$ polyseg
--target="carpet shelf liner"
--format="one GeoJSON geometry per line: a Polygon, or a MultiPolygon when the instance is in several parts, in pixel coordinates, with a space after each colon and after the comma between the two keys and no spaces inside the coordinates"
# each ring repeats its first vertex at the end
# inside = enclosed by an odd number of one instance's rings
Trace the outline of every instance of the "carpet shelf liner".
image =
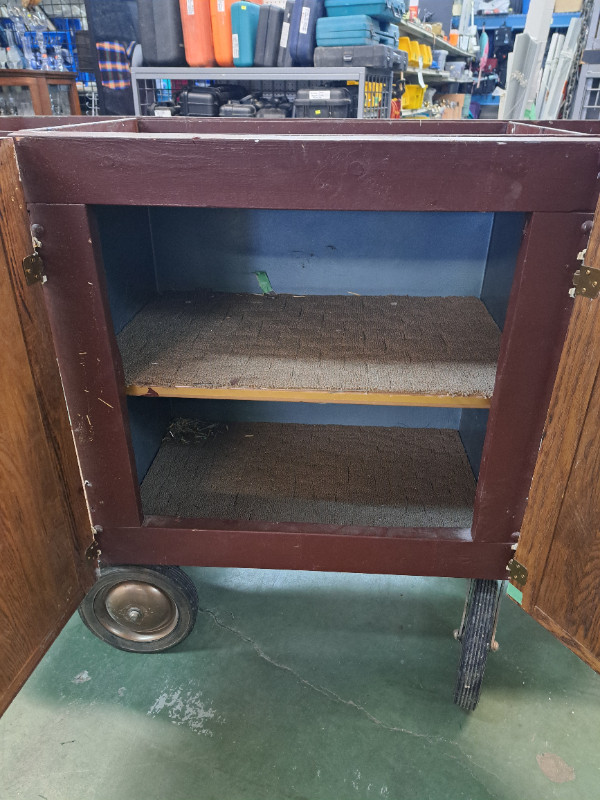
{"type": "Polygon", "coordinates": [[[337,296],[266,296],[202,292],[166,294],[146,305],[118,335],[127,384],[140,386],[296,390],[398,393],[492,397],[501,334],[481,301],[475,297],[337,296]]]}
{"type": "Polygon", "coordinates": [[[454,430],[269,423],[233,423],[207,440],[189,444],[166,440],[162,445],[141,486],[144,513],[161,516],[200,517],[252,521],[289,522],[396,527],[470,527],[476,484],[458,433],[454,430]]]}

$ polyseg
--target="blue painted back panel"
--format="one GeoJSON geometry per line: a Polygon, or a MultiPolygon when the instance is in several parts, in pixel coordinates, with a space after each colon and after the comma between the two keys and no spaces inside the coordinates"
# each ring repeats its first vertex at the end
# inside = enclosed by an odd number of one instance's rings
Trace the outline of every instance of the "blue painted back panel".
{"type": "Polygon", "coordinates": [[[172,416],[170,399],[164,398],[153,398],[127,397],[127,406],[131,436],[135,459],[138,481],[142,481],[157,453],[172,416]]]}
{"type": "MultiPolygon", "coordinates": [[[[461,409],[415,407],[366,406],[356,405],[271,402],[270,401],[200,400],[173,399],[171,403],[173,417],[185,417],[210,421],[238,422],[236,421],[312,424],[327,424],[369,426],[423,428],[438,428],[459,429],[461,409]]],[[[152,399],[140,398],[151,403],[152,399]]]]}
{"type": "Polygon", "coordinates": [[[481,298],[490,314],[500,329],[503,329],[520,245],[525,224],[525,215],[520,213],[504,213],[495,215],[490,240],[486,271],[481,292],[481,298]]]}
{"type": "Polygon", "coordinates": [[[99,206],[94,209],[100,233],[100,238],[106,277],[108,298],[114,327],[117,333],[156,295],[156,279],[154,267],[154,259],[147,207],[129,207],[99,206]]]}
{"type": "MultiPolygon", "coordinates": [[[[492,213],[299,211],[289,210],[155,208],[151,212],[159,291],[200,289],[236,292],[259,292],[254,272],[266,270],[275,292],[297,294],[344,294],[348,292],[370,295],[402,294],[424,296],[480,296],[493,220],[492,213]]],[[[410,191],[410,187],[399,187],[398,191],[410,191]]]]}

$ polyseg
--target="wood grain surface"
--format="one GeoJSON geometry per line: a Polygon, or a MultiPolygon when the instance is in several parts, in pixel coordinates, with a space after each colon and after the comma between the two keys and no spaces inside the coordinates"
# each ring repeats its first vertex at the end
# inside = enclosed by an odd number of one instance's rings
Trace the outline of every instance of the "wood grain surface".
{"type": "Polygon", "coordinates": [[[0,339],[4,347],[0,367],[0,406],[3,410],[0,443],[0,662],[0,713],[4,710],[93,582],[93,568],[85,560],[85,549],[93,541],[59,377],[45,313],[42,285],[26,286],[22,270],[21,260],[32,251],[31,236],[11,140],[0,141],[0,339]]]}
{"type": "MultiPolygon", "coordinates": [[[[577,296],[575,302],[552,396],[516,555],[517,560],[528,569],[528,580],[523,589],[523,607],[594,669],[600,672],[600,607],[598,600],[600,577],[600,318],[600,300],[577,296]]],[[[600,266],[600,225],[597,211],[586,259],[587,266],[600,266]]]]}

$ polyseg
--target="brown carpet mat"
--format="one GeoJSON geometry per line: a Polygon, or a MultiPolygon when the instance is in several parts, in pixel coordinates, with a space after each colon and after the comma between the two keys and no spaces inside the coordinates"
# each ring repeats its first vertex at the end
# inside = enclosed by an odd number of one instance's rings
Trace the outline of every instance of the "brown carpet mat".
{"type": "Polygon", "coordinates": [[[166,295],[148,304],[118,336],[127,384],[216,388],[305,389],[492,396],[501,333],[479,299],[472,297],[317,296],[295,297],[290,295],[266,296],[204,292],[166,295]]]}
{"type": "Polygon", "coordinates": [[[146,514],[286,522],[387,526],[470,527],[476,484],[458,434],[454,430],[259,423],[235,423],[206,441],[188,445],[168,440],[162,445],[141,487],[143,507],[146,514]]]}

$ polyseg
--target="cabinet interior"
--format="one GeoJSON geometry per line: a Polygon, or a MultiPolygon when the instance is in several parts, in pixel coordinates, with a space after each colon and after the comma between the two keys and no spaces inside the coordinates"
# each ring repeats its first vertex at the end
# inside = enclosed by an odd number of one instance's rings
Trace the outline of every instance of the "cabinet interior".
{"type": "Polygon", "coordinates": [[[96,207],[110,308],[125,375],[130,426],[145,513],[152,515],[388,527],[470,527],[501,336],[524,222],[523,214],[304,211],[255,209],[96,207]]]}

